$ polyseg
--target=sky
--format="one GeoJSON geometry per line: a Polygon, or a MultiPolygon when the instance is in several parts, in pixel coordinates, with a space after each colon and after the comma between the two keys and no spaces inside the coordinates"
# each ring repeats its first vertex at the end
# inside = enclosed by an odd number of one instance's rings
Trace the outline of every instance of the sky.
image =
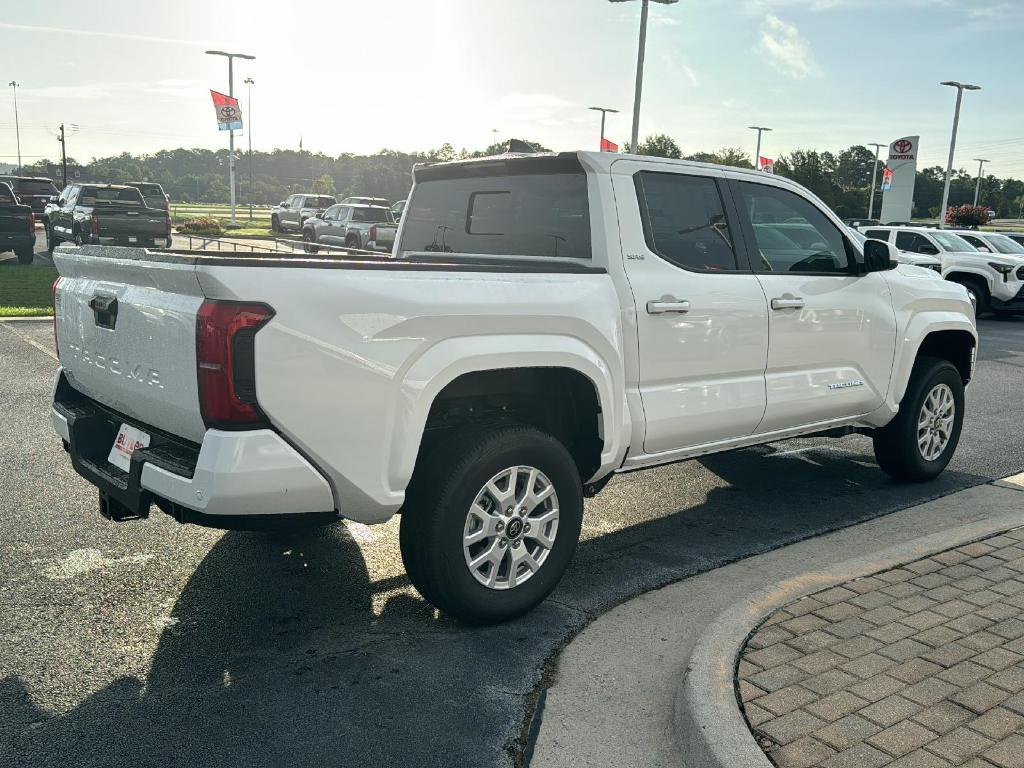
{"type": "MultiPolygon", "coordinates": [[[[0,18],[0,83],[16,79],[23,159],[57,158],[56,126],[67,125],[69,154],[81,161],[126,151],[141,153],[180,147],[226,147],[227,135],[217,132],[208,89],[228,90],[226,60],[203,54],[209,48],[250,53],[256,60],[235,62],[235,93],[252,113],[251,137],[254,149],[297,148],[336,154],[435,148],[446,142],[473,150],[510,137],[530,139],[557,150],[597,149],[600,117],[589,106],[618,108],[608,119],[606,135],[618,144],[629,139],[641,3],[588,0],[328,0],[321,2],[194,0],[170,2],[93,0],[86,13],[78,0],[6,1],[12,6],[0,18]],[[253,78],[251,106],[243,79],[253,78]]],[[[957,79],[984,87],[965,95],[954,165],[975,172],[978,157],[990,160],[985,173],[1024,178],[1024,106],[1019,59],[1024,30],[1024,0],[682,0],[674,5],[651,4],[639,135],[669,133],[687,153],[737,145],[753,156],[756,136],[746,126],[768,125],[761,153],[772,158],[798,148],[838,151],[852,144],[887,143],[903,135],[921,134],[919,166],[945,165],[956,93],[938,82],[957,79]]],[[[0,163],[13,162],[16,151],[13,88],[0,88],[0,163]]],[[[249,140],[244,131],[235,134],[241,147],[249,140]]]]}

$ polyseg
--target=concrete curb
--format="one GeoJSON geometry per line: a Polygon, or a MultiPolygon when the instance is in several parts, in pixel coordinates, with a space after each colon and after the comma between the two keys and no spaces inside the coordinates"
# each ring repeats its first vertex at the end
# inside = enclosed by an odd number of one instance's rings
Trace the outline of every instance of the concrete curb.
{"type": "MultiPolygon", "coordinates": [[[[809,572],[750,594],[732,605],[705,629],[696,641],[675,698],[675,727],[684,765],[688,768],[772,768],[772,764],[756,742],[740,710],[735,691],[735,671],[739,653],[747,637],[775,611],[809,594],[934,554],[1021,525],[1021,513],[1017,511],[946,530],[894,546],[869,556],[853,558],[828,569],[809,572]]],[[[1024,491],[1024,473],[988,484],[1024,491]]]]}

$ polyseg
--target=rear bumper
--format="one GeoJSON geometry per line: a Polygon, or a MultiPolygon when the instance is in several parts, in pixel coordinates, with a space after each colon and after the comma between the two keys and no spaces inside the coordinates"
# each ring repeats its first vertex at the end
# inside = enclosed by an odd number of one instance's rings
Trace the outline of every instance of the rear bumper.
{"type": "Polygon", "coordinates": [[[169,247],[170,240],[170,236],[142,236],[120,235],[115,236],[101,235],[98,236],[90,235],[87,241],[89,244],[110,245],[126,247],[169,247]]]}
{"type": "Polygon", "coordinates": [[[338,518],[332,492],[327,480],[276,432],[266,429],[243,431],[208,430],[199,445],[166,434],[114,412],[74,390],[59,371],[54,393],[52,420],[55,430],[67,444],[75,471],[100,489],[101,496],[114,500],[127,517],[146,517],[152,503],[179,520],[225,528],[269,527],[259,523],[326,522],[338,518]],[[150,447],[134,452],[128,473],[124,472],[105,460],[121,423],[131,423],[151,435],[150,447]]]}

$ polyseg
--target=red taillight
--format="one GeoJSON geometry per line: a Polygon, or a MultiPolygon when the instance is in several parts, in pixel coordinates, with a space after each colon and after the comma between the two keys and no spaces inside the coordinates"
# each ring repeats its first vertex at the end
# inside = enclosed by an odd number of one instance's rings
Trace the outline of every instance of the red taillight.
{"type": "Polygon", "coordinates": [[[28,231],[33,234],[35,227],[35,219],[34,212],[30,212],[28,218],[28,231]]]}
{"type": "Polygon", "coordinates": [[[60,355],[59,348],[59,344],[57,336],[57,319],[58,315],[57,298],[59,285],[61,281],[61,277],[59,275],[53,283],[51,291],[53,314],[53,338],[56,352],[59,360],[60,355]]]}
{"type": "Polygon", "coordinates": [[[197,371],[200,409],[206,426],[230,429],[250,427],[266,421],[257,404],[255,384],[254,340],[256,332],[275,314],[270,307],[260,304],[206,300],[200,307],[197,317],[196,342],[197,371]]]}
{"type": "Polygon", "coordinates": [[[90,232],[93,237],[98,237],[99,233],[99,219],[98,214],[94,212],[91,216],[90,225],[90,232]]]}

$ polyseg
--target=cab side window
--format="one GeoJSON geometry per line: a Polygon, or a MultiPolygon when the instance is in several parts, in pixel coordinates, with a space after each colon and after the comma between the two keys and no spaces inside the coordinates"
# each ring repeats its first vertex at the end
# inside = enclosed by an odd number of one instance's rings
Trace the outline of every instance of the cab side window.
{"type": "Polygon", "coordinates": [[[936,254],[938,250],[927,238],[919,233],[901,231],[897,232],[895,246],[900,250],[916,253],[927,254],[936,254]]]}
{"type": "Polygon", "coordinates": [[[890,238],[890,230],[883,230],[873,229],[864,231],[865,238],[876,239],[889,242],[890,238]]]}
{"type": "Polygon", "coordinates": [[[759,253],[752,256],[755,270],[762,272],[796,272],[845,275],[855,273],[854,252],[837,226],[811,202],[791,191],[771,185],[740,181],[739,186],[743,206],[749,215],[759,253]]]}
{"type": "Polygon", "coordinates": [[[988,246],[988,244],[984,242],[979,238],[968,234],[960,234],[960,237],[965,240],[976,248],[983,248],[987,250],[991,250],[988,246]]]}
{"type": "Polygon", "coordinates": [[[730,229],[717,183],[713,178],[670,173],[641,171],[634,178],[647,246],[655,253],[676,266],[691,270],[721,272],[739,270],[733,235],[730,229]]]}

